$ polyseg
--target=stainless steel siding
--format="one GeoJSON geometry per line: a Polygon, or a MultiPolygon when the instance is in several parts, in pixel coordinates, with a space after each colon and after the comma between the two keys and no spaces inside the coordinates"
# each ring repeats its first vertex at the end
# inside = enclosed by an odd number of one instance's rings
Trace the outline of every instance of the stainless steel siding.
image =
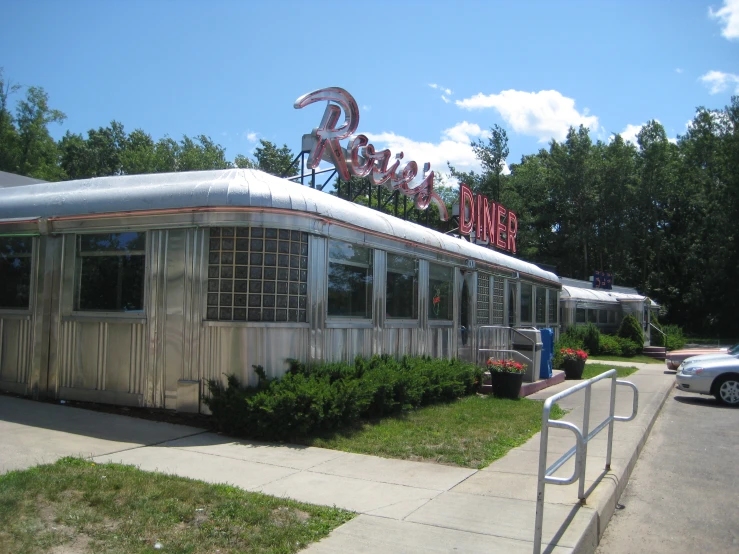
{"type": "Polygon", "coordinates": [[[255,365],[262,366],[269,377],[278,377],[283,375],[288,368],[287,359],[291,358],[306,361],[308,357],[310,340],[310,329],[304,328],[226,326],[222,325],[206,325],[203,329],[203,351],[202,358],[204,379],[225,382],[225,375],[235,375],[243,385],[257,385],[257,377],[253,369],[255,365]]]}
{"type": "Polygon", "coordinates": [[[11,383],[26,384],[29,376],[31,353],[32,323],[29,317],[14,318],[10,317],[2,317],[0,321],[0,380],[11,383]]]}

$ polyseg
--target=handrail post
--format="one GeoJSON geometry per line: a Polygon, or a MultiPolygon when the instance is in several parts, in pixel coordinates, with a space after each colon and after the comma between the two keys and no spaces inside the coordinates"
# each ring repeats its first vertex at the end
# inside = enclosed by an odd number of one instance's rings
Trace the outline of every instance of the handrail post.
{"type": "Polygon", "coordinates": [[[607,452],[605,469],[609,471],[611,467],[612,451],[612,447],[614,427],[615,406],[616,388],[616,382],[617,374],[614,372],[611,379],[611,384],[609,408],[609,422],[608,429],[607,452]]]}
{"type": "MultiPolygon", "coordinates": [[[[591,393],[592,387],[588,385],[585,389],[585,400],[582,435],[586,438],[584,448],[584,456],[586,460],[588,442],[587,438],[589,433],[589,420],[591,404],[591,393]]],[[[584,504],[585,500],[585,471],[582,471],[579,478],[578,495],[580,502],[584,504]]]]}
{"type": "Polygon", "coordinates": [[[543,529],[543,520],[545,485],[546,463],[548,449],[548,440],[549,420],[551,409],[551,403],[546,400],[542,413],[542,423],[540,439],[540,450],[538,474],[535,525],[534,548],[534,554],[540,554],[543,529]]]}

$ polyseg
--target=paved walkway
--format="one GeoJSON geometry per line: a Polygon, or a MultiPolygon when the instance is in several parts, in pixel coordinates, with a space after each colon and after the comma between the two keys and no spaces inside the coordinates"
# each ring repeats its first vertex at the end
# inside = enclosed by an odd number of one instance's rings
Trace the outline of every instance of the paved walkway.
{"type": "MultiPolygon", "coordinates": [[[[132,464],[146,470],[170,473],[214,483],[228,483],[249,490],[317,504],[333,505],[356,512],[360,515],[305,551],[312,554],[337,553],[532,552],[540,434],[482,471],[354,454],[317,448],[239,441],[194,428],[155,422],[0,396],[0,473],[43,463],[68,455],[80,455],[101,462],[132,464]]],[[[588,447],[586,482],[588,494],[586,506],[577,505],[577,485],[547,485],[545,497],[544,542],[551,552],[593,552],[609,518],[654,420],[674,382],[674,374],[655,364],[637,364],[641,370],[628,378],[640,388],[639,413],[635,421],[616,424],[611,472],[605,472],[606,432],[601,433],[588,447]]],[[[592,392],[591,427],[607,415],[609,384],[600,382],[592,392]]],[[[551,430],[548,464],[574,445],[571,432],[551,430]]],[[[559,403],[570,411],[564,419],[582,424],[584,393],[580,392],[559,403]]],[[[630,414],[632,400],[631,389],[618,387],[616,414],[630,414]]],[[[575,384],[571,380],[531,396],[542,400],[575,384]]],[[[560,469],[557,476],[571,475],[574,465],[573,459],[560,469]]]]}

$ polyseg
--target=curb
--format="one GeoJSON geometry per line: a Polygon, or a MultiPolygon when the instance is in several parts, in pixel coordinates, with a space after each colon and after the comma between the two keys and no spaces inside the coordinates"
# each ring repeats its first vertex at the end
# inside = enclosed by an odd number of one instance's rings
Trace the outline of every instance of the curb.
{"type": "Polygon", "coordinates": [[[631,455],[625,469],[617,468],[608,472],[598,486],[587,499],[589,503],[583,506],[578,515],[590,519],[582,535],[573,549],[573,553],[580,554],[590,554],[594,553],[616,508],[617,503],[628,483],[631,474],[656,420],[670,393],[674,389],[674,384],[665,390],[654,411],[649,418],[643,433],[631,455]]]}

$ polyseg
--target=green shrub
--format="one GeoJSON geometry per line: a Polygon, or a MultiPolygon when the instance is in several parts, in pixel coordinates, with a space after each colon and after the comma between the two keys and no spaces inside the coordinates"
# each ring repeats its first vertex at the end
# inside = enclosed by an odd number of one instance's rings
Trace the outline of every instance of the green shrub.
{"type": "Polygon", "coordinates": [[[585,329],[583,338],[584,348],[590,355],[596,355],[600,353],[600,344],[601,334],[597,326],[589,322],[585,329]]]}
{"type": "Polygon", "coordinates": [[[665,346],[667,350],[677,350],[683,348],[687,341],[683,333],[682,328],[676,325],[666,325],[662,327],[662,331],[666,334],[667,338],[665,346]]]}
{"type": "Polygon", "coordinates": [[[617,335],[619,337],[628,339],[638,344],[639,352],[643,349],[644,341],[644,337],[641,325],[633,315],[626,315],[623,319],[618,330],[617,335]]]}
{"type": "Polygon", "coordinates": [[[599,346],[600,348],[599,353],[603,355],[616,356],[623,356],[620,340],[625,340],[614,336],[602,334],[600,338],[600,342],[599,346]]]}
{"type": "Polygon", "coordinates": [[[368,360],[357,357],[353,365],[344,363],[306,364],[290,359],[290,370],[280,379],[266,380],[262,368],[254,368],[261,377],[257,387],[241,387],[236,378],[229,375],[225,389],[218,381],[209,382],[210,397],[205,400],[213,415],[213,421],[218,429],[227,433],[258,439],[281,440],[318,433],[350,425],[361,418],[379,417],[437,402],[447,401],[476,392],[481,382],[482,369],[463,361],[405,357],[399,361],[388,356],[376,356],[368,360]]]}
{"type": "Polygon", "coordinates": [[[615,337],[618,343],[621,353],[620,355],[624,357],[633,357],[642,352],[643,346],[637,343],[630,339],[621,337],[615,337]]]}

